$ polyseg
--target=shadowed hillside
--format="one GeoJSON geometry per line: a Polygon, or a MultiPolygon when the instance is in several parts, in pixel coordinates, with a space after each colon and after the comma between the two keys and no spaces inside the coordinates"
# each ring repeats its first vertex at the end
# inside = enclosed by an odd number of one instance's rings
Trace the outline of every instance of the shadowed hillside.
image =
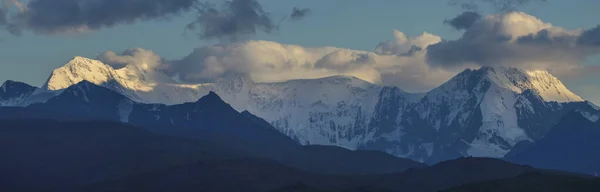
{"type": "Polygon", "coordinates": [[[570,176],[539,172],[530,172],[532,173],[527,173],[514,178],[503,179],[487,181],[464,185],[463,186],[441,191],[444,192],[509,192],[588,192],[595,192],[600,191],[600,179],[596,178],[586,178],[570,176]]]}

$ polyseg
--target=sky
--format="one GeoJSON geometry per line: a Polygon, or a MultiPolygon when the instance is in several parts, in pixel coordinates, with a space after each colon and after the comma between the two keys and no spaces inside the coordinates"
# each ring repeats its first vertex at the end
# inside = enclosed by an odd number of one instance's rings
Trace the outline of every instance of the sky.
{"type": "MultiPolygon", "coordinates": [[[[600,103],[600,74],[595,66],[600,66],[598,32],[593,30],[600,24],[600,0],[531,0],[528,4],[515,6],[509,10],[489,5],[489,1],[504,2],[500,0],[466,0],[458,2],[474,2],[481,7],[474,10],[449,5],[445,0],[258,0],[261,11],[252,10],[250,15],[235,14],[231,17],[210,17],[206,11],[199,17],[196,12],[176,9],[172,6],[174,14],[160,15],[167,9],[151,12],[145,10],[149,6],[137,6],[128,0],[103,0],[106,4],[99,5],[87,12],[71,15],[73,2],[87,2],[88,0],[21,0],[26,12],[20,12],[18,7],[10,3],[7,22],[13,25],[12,30],[0,30],[0,81],[15,80],[39,86],[45,82],[52,70],[63,65],[75,56],[98,58],[117,67],[123,63],[122,55],[151,61],[155,67],[165,67],[172,73],[188,82],[207,82],[221,77],[230,71],[251,73],[258,81],[279,81],[288,78],[308,78],[339,74],[356,76],[375,83],[396,85],[405,90],[416,92],[431,89],[467,67],[480,66],[504,66],[549,69],[577,94],[596,103],[600,103]],[[476,12],[478,23],[468,22],[466,28],[458,28],[447,22],[466,11],[476,12]],[[233,31],[228,28],[210,28],[236,19],[245,21],[233,31]],[[265,40],[266,42],[245,43],[242,47],[235,44],[248,40],[265,40]],[[294,6],[299,11],[309,10],[290,18],[294,6]],[[193,21],[198,25],[193,29],[185,29],[193,21]],[[416,46],[420,51],[410,52],[416,46]],[[308,67],[303,63],[312,63],[308,67]]],[[[173,0],[178,6],[185,7],[196,0],[173,0]]],[[[245,8],[255,0],[233,0],[240,2],[239,7],[245,8]]],[[[212,0],[216,5],[225,0],[212,0]]],[[[3,27],[0,13],[0,27],[7,28],[8,24],[3,27]]]]}

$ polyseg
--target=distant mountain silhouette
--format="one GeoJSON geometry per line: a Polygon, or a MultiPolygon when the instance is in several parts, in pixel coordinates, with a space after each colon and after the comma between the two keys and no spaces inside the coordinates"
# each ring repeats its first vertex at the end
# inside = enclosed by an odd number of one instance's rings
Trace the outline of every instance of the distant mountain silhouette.
{"type": "Polygon", "coordinates": [[[436,191],[459,185],[480,181],[495,179],[516,177],[521,174],[536,170],[529,166],[516,165],[498,159],[486,158],[459,158],[459,159],[442,162],[428,167],[410,169],[404,172],[396,174],[389,174],[366,178],[364,180],[366,183],[362,186],[375,186],[398,191],[413,191],[417,192],[426,191],[436,191]]]}
{"type": "Polygon", "coordinates": [[[373,187],[361,187],[343,190],[329,191],[331,190],[320,190],[302,183],[298,183],[298,184],[288,186],[273,190],[267,192],[394,192],[391,190],[373,187]]]}
{"type": "Polygon", "coordinates": [[[236,158],[243,156],[241,152],[230,149],[205,141],[192,140],[153,134],[145,130],[124,124],[99,121],[62,123],[54,121],[40,120],[1,120],[0,125],[0,152],[3,156],[0,160],[0,188],[5,188],[52,189],[82,185],[86,185],[111,178],[120,178],[135,174],[158,170],[198,161],[202,159],[223,159],[236,158]]]}
{"type": "Polygon", "coordinates": [[[353,174],[337,175],[312,173],[294,167],[328,168],[323,165],[343,164],[337,168],[343,170],[349,165],[342,162],[348,158],[356,162],[362,162],[358,156],[376,164],[383,161],[368,158],[379,155],[375,152],[353,152],[346,150],[330,150],[329,147],[309,146],[293,153],[306,156],[296,161],[306,163],[299,165],[281,163],[278,159],[255,158],[244,150],[239,150],[206,140],[188,139],[149,132],[126,124],[101,121],[65,122],[42,120],[1,120],[0,125],[0,152],[4,156],[0,160],[0,187],[12,191],[175,191],[181,192],[192,191],[214,192],[243,191],[248,192],[273,190],[302,183],[320,190],[330,191],[384,189],[395,191],[431,192],[475,182],[515,177],[525,173],[539,171],[528,166],[522,166],[495,159],[479,158],[465,158],[444,162],[428,167],[413,168],[400,173],[357,175],[353,174]],[[318,153],[306,148],[317,148],[318,153]]]}
{"type": "MultiPolygon", "coordinates": [[[[285,191],[312,192],[370,191],[434,192],[471,183],[499,179],[513,178],[528,173],[542,171],[526,166],[515,165],[498,159],[475,158],[463,158],[445,162],[429,167],[412,169],[401,173],[378,175],[320,175],[303,172],[288,168],[277,164],[248,160],[217,161],[192,164],[150,174],[145,174],[126,179],[100,183],[87,187],[84,191],[104,191],[109,189],[113,191],[201,191],[205,192],[218,191],[243,191],[247,192],[262,191],[281,192],[285,191]]],[[[579,178],[581,177],[569,175],[569,178],[579,178]]],[[[559,173],[555,175],[564,175],[559,173]]]]}

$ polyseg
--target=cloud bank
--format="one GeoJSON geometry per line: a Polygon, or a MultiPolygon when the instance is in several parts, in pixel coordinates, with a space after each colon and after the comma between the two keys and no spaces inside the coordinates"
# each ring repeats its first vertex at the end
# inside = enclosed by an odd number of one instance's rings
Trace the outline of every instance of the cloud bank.
{"type": "Polygon", "coordinates": [[[414,37],[408,37],[401,32],[396,30],[394,40],[382,44],[376,49],[390,54],[381,54],[374,52],[362,51],[332,47],[304,47],[296,45],[290,45],[267,41],[247,41],[200,47],[182,59],[172,60],[165,60],[151,51],[139,48],[128,50],[120,54],[110,51],[105,52],[98,56],[97,59],[116,68],[120,68],[130,65],[141,65],[145,68],[153,68],[161,71],[181,82],[193,84],[214,82],[220,79],[228,77],[231,73],[242,73],[247,74],[254,80],[258,82],[276,82],[296,79],[317,78],[338,75],[354,76],[373,83],[400,86],[404,89],[411,91],[425,91],[445,81],[456,73],[445,70],[431,68],[425,62],[425,49],[428,45],[439,42],[441,38],[431,34],[427,33],[414,37]],[[420,47],[416,52],[413,47],[420,47]]]}
{"type": "Polygon", "coordinates": [[[407,91],[416,92],[427,91],[439,85],[466,68],[476,68],[480,66],[528,68],[537,69],[546,69],[559,76],[594,71],[590,68],[582,65],[582,60],[589,56],[600,53],[600,28],[569,30],[544,22],[537,18],[520,12],[509,12],[479,18],[462,14],[448,23],[456,28],[464,30],[462,37],[454,40],[443,40],[439,36],[425,32],[419,35],[411,37],[398,30],[393,31],[393,39],[378,44],[373,51],[363,51],[332,47],[305,47],[266,41],[246,41],[200,47],[194,50],[186,57],[174,60],[166,60],[148,50],[140,49],[132,49],[120,54],[108,51],[97,58],[115,67],[123,67],[127,65],[140,65],[155,68],[184,83],[205,83],[217,81],[233,73],[246,73],[254,80],[260,82],[275,82],[295,79],[316,78],[337,75],[345,75],[354,76],[373,83],[398,86],[407,91]]]}

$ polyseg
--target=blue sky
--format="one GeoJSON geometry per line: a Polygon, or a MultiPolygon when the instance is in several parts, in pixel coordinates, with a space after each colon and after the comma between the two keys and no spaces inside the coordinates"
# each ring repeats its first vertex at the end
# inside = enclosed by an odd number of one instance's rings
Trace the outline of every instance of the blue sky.
{"type": "MultiPolygon", "coordinates": [[[[332,46],[371,51],[376,47],[379,42],[392,39],[392,29],[398,29],[410,36],[417,35],[425,31],[438,35],[446,39],[455,39],[463,33],[442,24],[443,20],[454,17],[462,11],[456,7],[447,6],[444,0],[373,0],[369,1],[359,0],[261,0],[263,7],[276,19],[288,14],[294,6],[310,8],[313,12],[301,21],[283,23],[280,31],[275,34],[258,34],[252,38],[290,44],[294,44],[311,47],[316,46],[332,46]]],[[[3,41],[0,45],[0,82],[8,79],[22,81],[39,86],[45,81],[52,69],[59,67],[76,55],[93,57],[106,50],[122,51],[129,48],[138,47],[149,49],[168,59],[177,59],[189,54],[196,47],[213,44],[214,42],[200,40],[191,33],[185,34],[183,28],[189,21],[193,20],[193,15],[188,14],[168,21],[154,21],[118,26],[78,35],[43,36],[27,33],[20,37],[16,37],[4,32],[0,32],[0,37],[3,41]]],[[[550,0],[546,3],[536,4],[520,8],[520,10],[555,25],[570,29],[594,27],[600,23],[600,0],[550,0]]],[[[564,79],[570,89],[586,98],[600,103],[599,88],[600,77],[564,79]]],[[[593,59],[588,62],[593,66],[600,59],[593,59]]]]}

